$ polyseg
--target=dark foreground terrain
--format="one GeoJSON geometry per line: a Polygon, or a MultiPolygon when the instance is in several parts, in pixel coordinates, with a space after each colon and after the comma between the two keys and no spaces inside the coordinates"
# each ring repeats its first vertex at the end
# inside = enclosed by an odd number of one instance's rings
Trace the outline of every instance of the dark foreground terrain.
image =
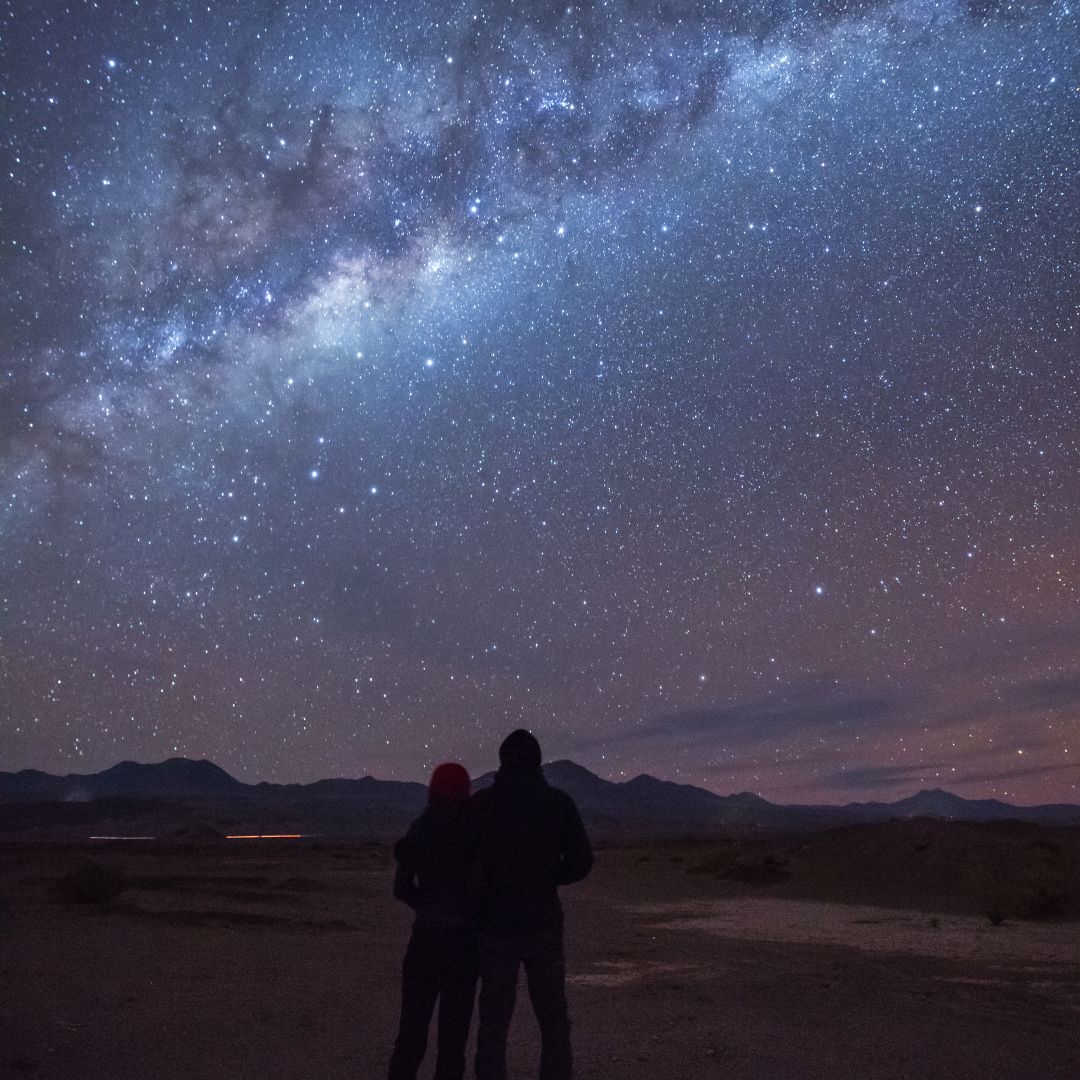
{"type": "MultiPolygon", "coordinates": [[[[667,844],[600,851],[595,875],[563,893],[568,914],[568,966],[579,1076],[608,1078],[937,1078],[1074,1080],[1080,1073],[1080,929],[1067,888],[1075,868],[1076,834],[959,832],[931,822],[772,841],[667,844]]],[[[6,844],[0,857],[0,1076],[69,1080],[366,1079],[384,1075],[396,1019],[399,962],[408,933],[408,912],[389,898],[390,860],[384,845],[282,840],[176,844],[6,844]],[[80,902],[78,885],[56,889],[66,873],[89,861],[123,874],[124,889],[108,901],[80,902]]],[[[526,1006],[519,1010],[512,1036],[512,1076],[535,1076],[536,1030],[526,1006]]],[[[87,890],[112,890],[91,877],[87,890]]]]}

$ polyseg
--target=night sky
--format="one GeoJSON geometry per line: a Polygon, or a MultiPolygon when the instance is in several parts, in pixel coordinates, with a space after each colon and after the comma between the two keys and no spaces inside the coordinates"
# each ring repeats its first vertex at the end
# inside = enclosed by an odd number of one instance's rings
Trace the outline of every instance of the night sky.
{"type": "Polygon", "coordinates": [[[894,799],[929,786],[1019,802],[1080,801],[1080,21],[1076,0],[870,0],[304,3],[5,0],[0,18],[0,768],[91,772],[128,758],[208,757],[246,781],[366,775],[414,780],[448,757],[485,771],[508,729],[532,728],[549,758],[569,757],[613,780],[641,773],[790,802],[894,799]]]}

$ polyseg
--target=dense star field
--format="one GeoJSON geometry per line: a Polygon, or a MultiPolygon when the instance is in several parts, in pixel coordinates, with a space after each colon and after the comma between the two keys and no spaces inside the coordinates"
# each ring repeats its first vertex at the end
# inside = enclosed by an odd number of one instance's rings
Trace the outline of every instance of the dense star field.
{"type": "Polygon", "coordinates": [[[1,11],[0,767],[91,772],[123,758],[209,757],[245,780],[370,774],[415,779],[445,757],[484,770],[510,727],[533,728],[550,758],[568,756],[615,780],[640,772],[792,802],[901,797],[925,785],[1024,802],[1080,800],[1080,16],[1072,0],[873,0],[301,3],[6,0],[1,11]]]}

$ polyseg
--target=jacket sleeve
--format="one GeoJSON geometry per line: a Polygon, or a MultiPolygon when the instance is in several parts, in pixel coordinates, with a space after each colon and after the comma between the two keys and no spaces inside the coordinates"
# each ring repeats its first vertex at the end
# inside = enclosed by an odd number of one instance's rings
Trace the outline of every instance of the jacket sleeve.
{"type": "Polygon", "coordinates": [[[413,828],[405,836],[395,844],[394,851],[396,866],[393,884],[393,896],[414,909],[418,906],[420,892],[417,880],[417,867],[413,857],[415,848],[413,828]]]}
{"type": "Polygon", "coordinates": [[[560,855],[556,878],[557,885],[571,884],[580,881],[588,875],[593,865],[593,852],[576,805],[568,796],[566,802],[560,848],[560,855]]]}
{"type": "Polygon", "coordinates": [[[485,910],[487,899],[487,880],[481,855],[481,844],[483,820],[480,808],[483,802],[474,795],[465,806],[465,830],[464,856],[468,868],[466,876],[466,902],[471,919],[478,920],[485,910]]]}

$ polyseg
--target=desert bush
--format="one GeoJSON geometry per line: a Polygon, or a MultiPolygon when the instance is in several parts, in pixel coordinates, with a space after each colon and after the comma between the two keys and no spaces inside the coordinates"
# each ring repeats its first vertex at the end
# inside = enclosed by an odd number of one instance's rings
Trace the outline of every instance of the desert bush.
{"type": "Polygon", "coordinates": [[[1064,855],[1064,849],[1062,845],[1055,841],[1047,839],[1036,839],[1028,842],[1027,847],[1030,852],[1043,852],[1056,859],[1061,859],[1064,855]]]}
{"type": "Polygon", "coordinates": [[[769,854],[759,858],[739,858],[734,865],[720,875],[726,879],[746,884],[759,885],[769,885],[789,880],[791,876],[788,862],[769,854]]]}
{"type": "Polygon", "coordinates": [[[1063,918],[1069,914],[1073,906],[1073,898],[1065,883],[1060,881],[1029,882],[1029,890],[1019,906],[1018,915],[1033,919],[1050,919],[1063,918]]]}
{"type": "Polygon", "coordinates": [[[1006,917],[1028,919],[1054,919],[1067,917],[1073,913],[1076,903],[1071,886],[1071,876],[1064,852],[1060,845],[1044,840],[1038,840],[1024,845],[1003,845],[984,854],[977,866],[973,879],[984,910],[994,925],[999,925],[1006,917]]]}
{"type": "Polygon", "coordinates": [[[789,861],[770,853],[765,854],[728,850],[715,854],[704,860],[687,868],[687,872],[713,875],[723,880],[752,885],[770,885],[789,880],[792,875],[789,861]]]}
{"type": "MultiPolygon", "coordinates": [[[[709,856],[700,862],[687,866],[686,873],[693,874],[723,875],[734,866],[738,858],[738,854],[734,852],[723,852],[709,856]]],[[[644,856],[638,861],[645,861],[649,856],[644,856]]]]}
{"type": "Polygon", "coordinates": [[[701,860],[689,864],[686,868],[686,872],[692,874],[706,874],[722,876],[728,871],[745,855],[741,846],[733,842],[725,842],[715,848],[701,860]]]}
{"type": "Polygon", "coordinates": [[[105,903],[111,901],[126,888],[127,882],[123,871],[116,867],[94,862],[90,862],[82,865],[64,875],[55,883],[54,894],[60,901],[78,903],[105,903]]]}
{"type": "Polygon", "coordinates": [[[335,891],[342,887],[332,883],[317,879],[299,876],[293,876],[285,879],[277,883],[276,888],[280,890],[299,892],[335,891]]]}
{"type": "Polygon", "coordinates": [[[152,891],[188,891],[197,889],[210,879],[203,875],[152,873],[126,875],[126,888],[152,891]]]}

